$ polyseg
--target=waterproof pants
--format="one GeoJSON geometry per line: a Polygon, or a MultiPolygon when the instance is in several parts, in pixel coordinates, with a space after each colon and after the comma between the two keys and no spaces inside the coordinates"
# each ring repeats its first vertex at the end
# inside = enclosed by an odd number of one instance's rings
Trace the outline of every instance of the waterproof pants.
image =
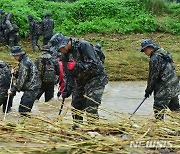
{"type": "Polygon", "coordinates": [[[37,91],[39,90],[36,90],[32,91],[25,91],[22,97],[21,98],[20,104],[19,107],[19,112],[22,113],[27,112],[31,112],[31,110],[34,104],[36,96],[37,96],[37,91]]]}
{"type": "Polygon", "coordinates": [[[40,45],[38,43],[39,36],[37,35],[33,35],[31,39],[32,43],[32,46],[33,52],[37,52],[36,48],[37,46],[40,51],[40,45]]]}
{"type": "Polygon", "coordinates": [[[38,93],[37,97],[38,101],[44,92],[45,95],[45,102],[47,102],[54,97],[54,82],[50,83],[42,83],[41,87],[38,93]]]}
{"type": "MultiPolygon", "coordinates": [[[[8,96],[6,95],[2,96],[1,94],[0,97],[0,106],[3,105],[2,108],[3,113],[5,113],[7,102],[8,96]]],[[[7,111],[8,113],[10,111],[12,106],[13,96],[10,95],[8,104],[7,111]]]]}
{"type": "Polygon", "coordinates": [[[172,111],[180,111],[180,107],[179,100],[178,96],[173,97],[172,99],[166,100],[155,100],[154,103],[153,107],[155,115],[155,118],[161,120],[165,119],[164,118],[164,111],[167,107],[168,108],[172,111]]]}
{"type": "Polygon", "coordinates": [[[106,84],[101,83],[100,84],[98,80],[93,80],[95,81],[91,81],[84,86],[85,87],[79,86],[75,87],[72,94],[72,105],[74,109],[72,109],[72,115],[74,122],[82,122],[83,120],[83,115],[86,110],[88,124],[89,123],[92,123],[98,120],[99,118],[98,112],[98,108],[101,103],[101,99],[104,91],[105,85],[106,84]]]}

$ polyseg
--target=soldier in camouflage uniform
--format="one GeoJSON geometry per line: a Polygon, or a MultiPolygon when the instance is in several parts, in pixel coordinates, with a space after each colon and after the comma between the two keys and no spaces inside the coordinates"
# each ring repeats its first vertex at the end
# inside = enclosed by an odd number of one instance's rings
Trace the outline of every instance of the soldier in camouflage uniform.
{"type": "Polygon", "coordinates": [[[32,45],[33,52],[37,52],[36,47],[36,45],[39,49],[40,51],[40,44],[39,46],[38,42],[40,35],[38,34],[36,26],[37,22],[32,15],[30,15],[28,16],[29,24],[29,33],[30,31],[29,37],[31,37],[32,45]]]}
{"type": "Polygon", "coordinates": [[[40,82],[38,76],[38,71],[35,65],[31,59],[26,55],[25,51],[22,50],[20,46],[13,46],[11,49],[11,55],[13,56],[15,60],[19,61],[19,67],[17,72],[15,67],[11,72],[12,72],[16,78],[16,85],[11,88],[13,89],[9,89],[7,93],[12,94],[17,91],[18,92],[22,91],[24,92],[20,102],[19,111],[21,114],[22,115],[26,115],[26,112],[31,112],[33,105],[39,89],[40,87],[40,82]]]}
{"type": "Polygon", "coordinates": [[[170,53],[162,48],[158,47],[159,46],[150,39],[145,39],[141,44],[142,47],[141,52],[143,52],[148,56],[150,57],[149,68],[149,75],[147,83],[147,87],[145,91],[145,95],[146,99],[148,97],[154,92],[154,105],[153,107],[155,115],[155,118],[158,119],[162,120],[164,117],[164,109],[168,108],[172,111],[179,111],[180,109],[179,101],[178,96],[180,93],[180,86],[178,78],[176,74],[174,65],[172,57],[170,53]]]}
{"type": "Polygon", "coordinates": [[[12,17],[13,19],[13,14],[11,13],[9,13],[6,18],[5,24],[6,24],[5,32],[3,33],[5,33],[5,37],[7,41],[7,43],[10,47],[18,45],[19,33],[19,28],[14,22],[13,24],[12,17]]]}
{"type": "MultiPolygon", "coordinates": [[[[99,118],[98,112],[98,108],[101,103],[101,98],[103,94],[105,86],[108,83],[105,70],[97,54],[94,50],[94,48],[92,44],[84,40],[78,40],[65,36],[64,37],[61,33],[57,33],[51,38],[50,43],[52,47],[51,49],[59,52],[63,53],[63,58],[67,61],[63,61],[64,68],[65,72],[65,88],[62,94],[62,97],[66,97],[67,92],[66,91],[66,84],[68,83],[67,79],[66,68],[72,74],[74,79],[73,80],[75,79],[77,84],[74,89],[74,91],[72,95],[72,106],[76,109],[80,111],[86,111],[91,116],[87,116],[87,119],[90,124],[91,120],[95,121],[99,118]],[[74,61],[74,63],[67,63],[69,62],[69,58],[71,54],[74,61]],[[83,97],[86,96],[88,97],[83,97]]],[[[72,110],[72,114],[74,121],[83,121],[83,119],[82,115],[75,114],[77,113],[73,111],[72,110]]]]}
{"type": "Polygon", "coordinates": [[[56,74],[54,75],[59,75],[60,71],[59,73],[59,66],[58,62],[54,59],[53,58],[50,53],[50,49],[49,45],[45,45],[41,50],[42,51],[42,55],[37,58],[35,62],[36,65],[38,70],[39,80],[40,78],[41,87],[37,97],[38,101],[44,92],[45,94],[45,102],[47,102],[54,97],[54,87],[56,80],[56,78],[53,79],[49,81],[45,81],[43,80],[45,71],[46,66],[45,68],[45,66],[47,62],[47,61],[51,61],[54,66],[54,72],[51,72],[56,74]]]}
{"type": "Polygon", "coordinates": [[[2,37],[0,39],[2,43],[3,41],[3,39],[7,42],[5,39],[5,34],[4,33],[6,26],[5,22],[6,20],[6,16],[7,16],[4,10],[2,8],[0,11],[1,17],[0,26],[1,32],[0,32],[2,37]]]}
{"type": "MultiPolygon", "coordinates": [[[[5,62],[1,61],[0,62],[0,106],[3,105],[3,112],[5,112],[6,108],[7,101],[8,95],[8,93],[7,93],[10,86],[11,78],[11,73],[8,66],[5,62]]],[[[8,112],[10,111],[12,106],[13,96],[11,95],[9,99],[7,111],[8,112]]]]}
{"type": "Polygon", "coordinates": [[[1,14],[0,21],[0,43],[2,43],[4,38],[4,31],[2,26],[3,20],[3,14],[5,14],[4,10],[2,9],[0,9],[0,16],[1,14]]]}
{"type": "Polygon", "coordinates": [[[42,21],[42,25],[43,39],[43,45],[47,45],[49,41],[53,35],[54,23],[53,19],[50,18],[50,13],[47,13],[43,16],[46,18],[42,21]]]}

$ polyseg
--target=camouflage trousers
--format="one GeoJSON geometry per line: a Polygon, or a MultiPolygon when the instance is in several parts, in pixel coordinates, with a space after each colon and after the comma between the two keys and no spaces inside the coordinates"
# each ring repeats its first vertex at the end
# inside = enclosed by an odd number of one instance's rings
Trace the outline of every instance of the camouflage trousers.
{"type": "Polygon", "coordinates": [[[174,97],[171,99],[161,100],[163,99],[159,100],[155,100],[154,103],[153,107],[155,115],[155,118],[161,120],[165,119],[164,118],[164,110],[168,108],[172,111],[180,111],[180,108],[179,99],[177,95],[176,97],[174,97]]]}
{"type": "MultiPolygon", "coordinates": [[[[4,95],[0,95],[0,106],[3,105],[2,108],[3,113],[5,113],[7,102],[8,97],[5,93],[4,95]]],[[[7,112],[9,112],[11,110],[13,99],[14,96],[11,96],[10,94],[10,96],[7,108],[7,112]]]]}
{"type": "Polygon", "coordinates": [[[36,48],[37,46],[40,51],[40,45],[38,44],[39,36],[38,35],[34,35],[34,37],[33,35],[31,39],[32,43],[32,46],[33,52],[37,52],[36,48]]]}
{"type": "Polygon", "coordinates": [[[101,103],[101,99],[104,91],[105,85],[105,84],[98,81],[99,80],[95,80],[93,81],[92,81],[87,84],[84,87],[80,86],[75,87],[72,93],[72,103],[71,105],[73,106],[72,113],[73,121],[76,122],[83,122],[83,118],[84,112],[86,112],[87,118],[88,123],[92,123],[98,120],[99,118],[98,112],[98,108],[101,103]]]}
{"type": "Polygon", "coordinates": [[[37,97],[37,99],[38,101],[44,92],[45,98],[45,102],[47,102],[54,97],[54,82],[50,83],[42,83],[41,88],[40,87],[37,97]]]}
{"type": "Polygon", "coordinates": [[[0,31],[0,43],[3,43],[4,41],[4,36],[3,31],[0,31]]]}
{"type": "Polygon", "coordinates": [[[9,37],[8,44],[10,47],[18,45],[18,40],[19,34],[17,33],[13,33],[11,34],[10,32],[9,37]]]}
{"type": "Polygon", "coordinates": [[[19,107],[19,112],[22,113],[27,112],[31,112],[32,106],[33,108],[33,105],[37,96],[38,90],[33,90],[35,91],[25,91],[22,97],[21,98],[21,99],[19,107]]]}

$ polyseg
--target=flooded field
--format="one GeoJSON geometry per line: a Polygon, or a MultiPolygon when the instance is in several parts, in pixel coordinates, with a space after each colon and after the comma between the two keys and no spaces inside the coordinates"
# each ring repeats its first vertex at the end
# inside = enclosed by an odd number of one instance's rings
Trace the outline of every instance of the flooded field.
{"type": "MultiPolygon", "coordinates": [[[[141,102],[143,100],[144,96],[144,91],[146,87],[146,82],[144,81],[124,81],[122,82],[111,82],[106,86],[104,94],[102,99],[102,103],[99,110],[100,117],[103,117],[107,119],[111,119],[112,118],[112,114],[117,113],[115,114],[122,113],[133,113],[133,112],[141,102]]],[[[49,102],[45,103],[44,101],[44,97],[42,96],[39,101],[36,101],[32,110],[32,113],[50,118],[56,118],[58,117],[59,109],[61,105],[62,99],[58,99],[56,95],[57,91],[57,87],[55,87],[55,90],[54,99],[49,102]]],[[[154,112],[152,110],[153,101],[153,97],[152,96],[146,100],[139,109],[136,114],[139,115],[145,115],[145,116],[149,115],[154,112]]],[[[14,119],[15,115],[18,114],[18,108],[20,100],[22,93],[17,93],[14,99],[14,101],[12,109],[12,113],[7,115],[7,118],[14,119]]],[[[65,117],[70,117],[71,119],[71,114],[70,107],[71,97],[70,97],[65,101],[65,105],[63,109],[63,113],[65,117]]],[[[2,110],[1,113],[2,115],[2,110]]]]}

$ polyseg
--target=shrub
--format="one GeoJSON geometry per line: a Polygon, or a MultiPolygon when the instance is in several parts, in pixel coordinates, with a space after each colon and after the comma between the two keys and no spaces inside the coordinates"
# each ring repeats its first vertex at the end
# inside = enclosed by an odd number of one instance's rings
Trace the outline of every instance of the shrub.
{"type": "Polygon", "coordinates": [[[55,2],[40,0],[15,0],[17,1],[9,0],[4,0],[0,1],[0,5],[4,8],[6,12],[12,12],[14,15],[14,19],[17,24],[20,28],[20,35],[25,37],[28,32],[28,26],[27,17],[30,13],[39,21],[43,19],[44,13],[48,12],[52,14],[52,18],[54,19],[55,23],[55,32],[61,32],[67,35],[72,34],[83,34],[95,32],[96,33],[107,33],[116,32],[124,34],[134,32],[132,33],[137,33],[152,32],[156,30],[161,30],[167,32],[175,33],[179,34],[179,19],[177,18],[179,15],[178,9],[179,9],[178,4],[172,3],[169,7],[171,13],[174,14],[173,23],[169,19],[169,22],[165,21],[166,25],[162,25],[156,21],[156,17],[155,19],[154,13],[161,12],[166,9],[166,3],[162,0],[97,0],[79,0],[73,3],[63,2],[55,2]]]}
{"type": "Polygon", "coordinates": [[[166,1],[164,0],[140,0],[141,3],[143,3],[148,11],[152,11],[154,14],[159,15],[160,15],[165,12],[168,11],[168,6],[167,8],[166,1]]]}

